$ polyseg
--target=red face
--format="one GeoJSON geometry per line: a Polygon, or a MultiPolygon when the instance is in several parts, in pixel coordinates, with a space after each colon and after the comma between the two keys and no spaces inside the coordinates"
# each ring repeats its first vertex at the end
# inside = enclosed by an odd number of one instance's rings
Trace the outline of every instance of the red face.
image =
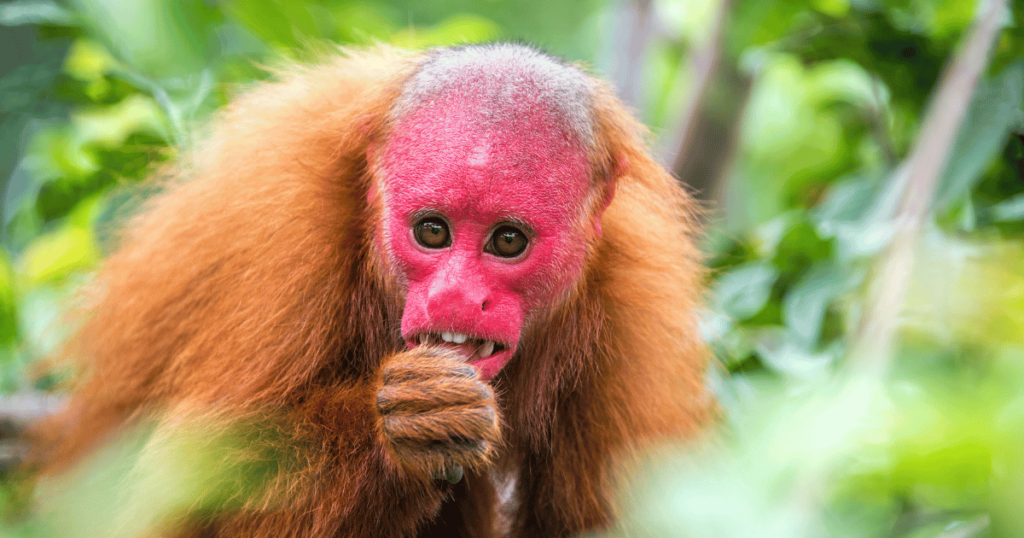
{"type": "Polygon", "coordinates": [[[593,229],[585,207],[591,183],[588,161],[580,143],[539,106],[523,106],[501,124],[472,121],[482,113],[470,97],[438,99],[412,113],[398,124],[377,159],[384,216],[379,238],[392,266],[408,285],[401,334],[411,348],[422,344],[443,345],[456,349],[488,380],[498,373],[514,354],[525,322],[539,309],[554,302],[578,277],[583,267],[587,229],[593,229]]]}

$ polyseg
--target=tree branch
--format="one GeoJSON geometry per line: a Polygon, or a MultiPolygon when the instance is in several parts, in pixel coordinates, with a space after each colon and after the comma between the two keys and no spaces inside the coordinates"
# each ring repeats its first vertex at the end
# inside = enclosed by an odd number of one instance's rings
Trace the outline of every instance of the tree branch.
{"type": "Polygon", "coordinates": [[[725,29],[732,0],[719,0],[709,36],[703,46],[693,47],[687,57],[690,64],[694,66],[696,77],[689,97],[667,138],[665,161],[673,171],[683,169],[683,160],[687,158],[698,125],[701,110],[721,60],[725,29]]]}
{"type": "Polygon", "coordinates": [[[624,0],[621,10],[628,29],[616,60],[615,69],[615,76],[622,100],[637,110],[642,110],[643,86],[643,63],[652,35],[654,27],[654,10],[652,0],[624,0]]]}
{"type": "Polygon", "coordinates": [[[940,177],[981,75],[989,63],[991,49],[1001,28],[1000,21],[1007,7],[1006,0],[980,0],[988,5],[966,38],[964,46],[943,73],[909,156],[894,178],[905,172],[906,180],[895,217],[896,235],[879,263],[879,270],[869,292],[868,300],[853,342],[851,358],[854,367],[864,368],[878,375],[886,373],[892,360],[896,333],[913,266],[916,246],[923,225],[930,211],[940,177]]]}

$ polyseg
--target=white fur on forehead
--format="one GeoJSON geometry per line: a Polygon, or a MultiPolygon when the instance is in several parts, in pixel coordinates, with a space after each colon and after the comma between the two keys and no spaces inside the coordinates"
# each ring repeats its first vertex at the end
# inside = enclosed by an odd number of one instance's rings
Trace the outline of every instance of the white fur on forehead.
{"type": "Polygon", "coordinates": [[[393,121],[404,117],[437,97],[453,91],[467,90],[468,83],[484,86],[490,89],[484,100],[481,118],[500,123],[503,116],[515,113],[517,106],[523,106],[513,96],[525,93],[537,96],[539,102],[545,103],[556,117],[588,147],[593,141],[592,92],[590,78],[579,69],[563,63],[527,46],[515,44],[489,44],[485,45],[470,45],[431,51],[404,86],[403,91],[392,111],[391,117],[393,121]]]}

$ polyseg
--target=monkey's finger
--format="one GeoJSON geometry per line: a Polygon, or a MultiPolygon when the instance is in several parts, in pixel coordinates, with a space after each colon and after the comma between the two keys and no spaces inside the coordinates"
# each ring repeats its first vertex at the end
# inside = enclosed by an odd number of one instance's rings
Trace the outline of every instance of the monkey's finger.
{"type": "Polygon", "coordinates": [[[476,468],[486,464],[492,457],[494,444],[482,441],[471,441],[463,439],[456,442],[437,442],[426,444],[415,442],[400,442],[392,447],[395,455],[407,466],[418,469],[424,470],[434,479],[454,477],[448,474],[454,472],[453,467],[476,468]]]}
{"type": "Polygon", "coordinates": [[[442,378],[428,381],[393,384],[386,385],[378,392],[377,399],[378,410],[382,414],[399,414],[428,413],[445,407],[485,403],[493,400],[493,393],[489,386],[476,380],[442,378]]]}
{"type": "Polygon", "coordinates": [[[494,445],[483,442],[464,444],[447,444],[439,443],[432,445],[393,445],[393,453],[397,460],[405,467],[423,473],[431,479],[444,479],[455,484],[462,477],[458,474],[465,469],[477,469],[486,466],[491,460],[494,454],[492,449],[494,445]]]}
{"type": "Polygon", "coordinates": [[[441,377],[451,377],[469,379],[477,378],[476,370],[456,356],[453,360],[444,360],[440,361],[433,359],[428,361],[394,362],[385,365],[382,371],[382,380],[385,385],[429,380],[441,377]]]}
{"type": "Polygon", "coordinates": [[[458,439],[496,441],[500,434],[498,426],[497,414],[494,409],[488,406],[450,408],[439,412],[410,415],[386,415],[383,420],[383,431],[393,443],[414,443],[427,444],[435,442],[451,442],[458,439]]]}

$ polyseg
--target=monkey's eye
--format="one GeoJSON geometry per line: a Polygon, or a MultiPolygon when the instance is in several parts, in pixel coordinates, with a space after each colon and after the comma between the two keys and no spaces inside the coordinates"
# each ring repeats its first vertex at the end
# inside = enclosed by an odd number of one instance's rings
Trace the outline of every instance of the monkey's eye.
{"type": "Polygon", "coordinates": [[[500,257],[511,258],[516,257],[524,251],[527,245],[527,238],[524,232],[512,226],[504,225],[495,230],[488,245],[486,250],[500,257]]]}
{"type": "Polygon", "coordinates": [[[428,217],[418,222],[414,227],[414,235],[418,243],[426,248],[437,249],[445,247],[450,244],[450,236],[447,223],[442,219],[435,217],[428,217]]]}

